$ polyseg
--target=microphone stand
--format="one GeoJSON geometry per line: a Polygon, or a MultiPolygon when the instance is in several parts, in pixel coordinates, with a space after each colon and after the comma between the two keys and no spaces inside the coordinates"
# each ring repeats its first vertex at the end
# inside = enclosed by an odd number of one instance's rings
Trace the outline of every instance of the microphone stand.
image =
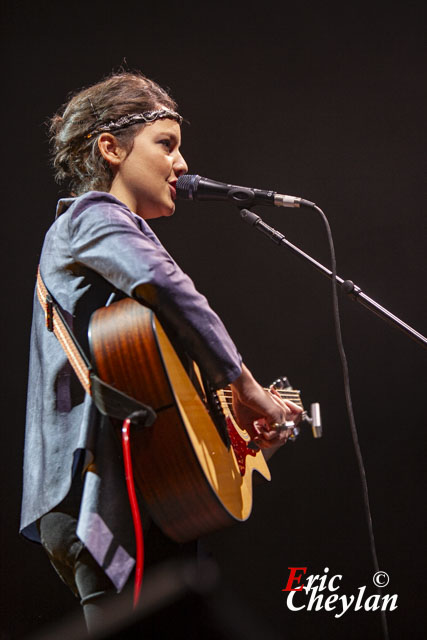
{"type": "MultiPolygon", "coordinates": [[[[336,275],[336,282],[341,285],[342,290],[351,297],[352,300],[358,302],[384,320],[395,326],[423,347],[427,349],[427,338],[405,323],[364,293],[359,287],[350,280],[344,280],[336,275]]],[[[268,225],[255,213],[247,209],[241,209],[240,213],[242,220],[280,246],[285,246],[298,256],[304,259],[319,271],[332,280],[332,271],[327,268],[287,240],[283,234],[268,225]]]]}

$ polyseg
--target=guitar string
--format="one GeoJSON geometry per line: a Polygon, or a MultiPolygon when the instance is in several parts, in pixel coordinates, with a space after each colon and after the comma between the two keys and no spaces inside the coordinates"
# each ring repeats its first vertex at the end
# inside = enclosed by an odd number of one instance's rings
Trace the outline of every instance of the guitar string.
{"type": "MultiPolygon", "coordinates": [[[[300,398],[300,393],[296,391],[292,392],[290,391],[282,392],[284,391],[279,391],[279,395],[283,398],[300,398]]],[[[223,394],[226,396],[230,396],[232,395],[232,391],[227,390],[223,390],[223,394]]]]}
{"type": "MultiPolygon", "coordinates": [[[[303,407],[299,391],[282,390],[278,390],[279,393],[282,399],[287,399],[291,400],[302,407],[303,407]]],[[[225,407],[221,397],[220,399],[223,410],[225,408],[229,409],[232,404],[232,393],[231,389],[225,389],[221,391],[221,395],[225,400],[225,407]]]]}

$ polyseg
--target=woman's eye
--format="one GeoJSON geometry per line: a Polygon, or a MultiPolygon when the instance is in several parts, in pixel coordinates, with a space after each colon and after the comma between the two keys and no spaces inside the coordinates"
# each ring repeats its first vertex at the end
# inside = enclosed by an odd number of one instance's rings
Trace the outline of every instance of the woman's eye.
{"type": "Polygon", "coordinates": [[[160,141],[160,144],[164,145],[166,148],[170,150],[171,146],[171,140],[167,139],[165,139],[160,141]]]}

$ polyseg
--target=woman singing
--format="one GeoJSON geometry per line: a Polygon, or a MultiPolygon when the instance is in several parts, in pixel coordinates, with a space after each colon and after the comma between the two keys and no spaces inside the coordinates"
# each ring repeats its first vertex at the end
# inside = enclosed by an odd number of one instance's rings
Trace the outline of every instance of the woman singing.
{"type": "MultiPolygon", "coordinates": [[[[277,448],[287,440],[288,431],[274,429],[272,425],[297,420],[301,409],[289,401],[282,401],[257,383],[245,365],[220,319],[171,257],[148,225],[147,220],[174,214],[177,179],[188,170],[180,149],[182,119],[172,98],[155,83],[139,73],[119,73],[76,94],[52,119],[50,129],[56,180],[70,183],[72,197],[59,200],[56,218],[45,237],[39,267],[45,286],[58,304],[78,341],[87,350],[87,330],[91,314],[106,303],[113,292],[128,296],[152,308],[171,335],[178,336],[182,349],[194,360],[215,389],[231,384],[235,417],[262,449],[277,448]]],[[[100,414],[80,384],[57,338],[46,329],[43,309],[35,297],[31,341],[21,530],[27,537],[42,544],[58,574],[81,601],[89,629],[93,629],[102,609],[102,595],[123,589],[134,566],[134,536],[121,459],[110,420],[100,414]]],[[[150,546],[148,542],[146,561],[150,562],[150,546]]],[[[142,514],[147,529],[148,515],[142,514]]]]}

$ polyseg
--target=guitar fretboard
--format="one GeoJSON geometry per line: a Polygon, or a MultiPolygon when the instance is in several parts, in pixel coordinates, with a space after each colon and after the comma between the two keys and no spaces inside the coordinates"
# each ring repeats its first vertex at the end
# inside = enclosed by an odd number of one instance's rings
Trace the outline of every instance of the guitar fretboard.
{"type": "MultiPolygon", "coordinates": [[[[288,389],[276,389],[280,396],[284,399],[290,400],[303,408],[300,391],[290,388],[288,389]]],[[[227,388],[221,390],[218,394],[221,400],[225,401],[228,408],[231,409],[232,405],[232,392],[230,387],[225,387],[227,388]]]]}

